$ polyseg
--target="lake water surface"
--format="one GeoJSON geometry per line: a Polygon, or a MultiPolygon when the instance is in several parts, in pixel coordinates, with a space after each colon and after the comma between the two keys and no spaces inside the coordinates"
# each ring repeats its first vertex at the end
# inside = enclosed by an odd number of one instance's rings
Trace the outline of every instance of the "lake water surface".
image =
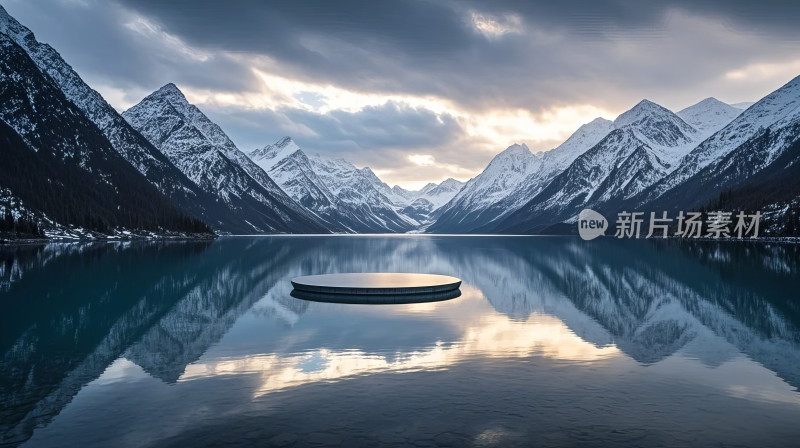
{"type": "Polygon", "coordinates": [[[227,445],[290,446],[798,446],[800,436],[800,246],[772,244],[596,240],[589,242],[570,237],[322,236],[231,237],[209,242],[57,244],[0,248],[0,445],[33,447],[96,446],[130,447],[227,445]],[[451,275],[463,279],[460,298],[442,302],[402,305],[355,305],[309,302],[291,297],[291,277],[340,272],[415,272],[451,275]]]}

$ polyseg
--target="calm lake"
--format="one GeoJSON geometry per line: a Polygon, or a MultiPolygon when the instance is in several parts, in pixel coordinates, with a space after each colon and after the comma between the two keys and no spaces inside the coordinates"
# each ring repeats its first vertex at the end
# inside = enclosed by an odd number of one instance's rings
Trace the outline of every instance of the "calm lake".
{"type": "Polygon", "coordinates": [[[0,248],[0,445],[29,447],[102,446],[124,447],[229,445],[290,446],[772,446],[797,446],[800,430],[800,248],[796,245],[599,239],[588,243],[574,237],[316,236],[232,237],[209,242],[165,242],[60,244],[0,248]],[[401,305],[356,305],[309,302],[290,297],[292,277],[339,272],[415,272],[451,275],[462,279],[461,297],[443,302],[401,305]]]}

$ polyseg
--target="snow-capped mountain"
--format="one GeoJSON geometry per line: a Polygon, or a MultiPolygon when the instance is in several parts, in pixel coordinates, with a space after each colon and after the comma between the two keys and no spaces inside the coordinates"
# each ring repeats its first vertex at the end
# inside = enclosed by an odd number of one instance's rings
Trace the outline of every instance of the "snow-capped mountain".
{"type": "Polygon", "coordinates": [[[239,150],[217,125],[212,122],[195,106],[189,103],[177,87],[170,83],[145,98],[138,104],[123,113],[123,117],[162,152],[187,176],[205,191],[216,196],[230,211],[230,220],[217,224],[234,232],[266,232],[311,233],[326,232],[318,217],[302,207],[289,197],[257,166],[239,150]]]}
{"type": "Polygon", "coordinates": [[[98,92],[89,87],[55,49],[46,44],[38,42],[32,32],[13,18],[0,5],[0,32],[5,34],[25,51],[42,71],[48,75],[71,102],[75,104],[100,130],[119,154],[145,176],[149,182],[174,202],[199,217],[211,221],[223,214],[214,204],[213,197],[205,193],[174,166],[167,158],[127,123],[113,107],[106,102],[98,92]]]}
{"type": "Polygon", "coordinates": [[[551,181],[523,207],[494,224],[491,229],[506,232],[518,232],[541,231],[549,225],[573,218],[583,208],[598,208],[630,198],[661,179],[675,169],[681,157],[693,148],[702,134],[669,110],[647,100],[643,100],[631,109],[620,115],[614,122],[614,130],[593,147],[575,159],[571,165],[551,181]]]}
{"type": "MultiPolygon", "coordinates": [[[[679,167],[670,174],[636,198],[636,204],[644,204],[655,200],[669,190],[677,187],[713,163],[721,160],[748,141],[767,132],[774,132],[783,129],[782,136],[775,136],[774,141],[760,151],[756,168],[762,167],[774,160],[793,138],[791,129],[800,114],[800,76],[796,78],[749,107],[723,128],[705,140],[679,161],[679,167]]],[[[741,173],[740,179],[746,178],[746,173],[741,173]]]]}
{"type": "Polygon", "coordinates": [[[449,178],[437,184],[432,182],[427,184],[421,189],[417,191],[412,191],[406,190],[398,186],[393,187],[392,190],[396,197],[396,202],[400,202],[406,204],[402,211],[406,215],[415,219],[423,224],[422,228],[427,227],[428,223],[435,219],[442,207],[450,201],[464,187],[465,183],[452,178],[449,178]]]}
{"type": "Polygon", "coordinates": [[[23,48],[7,35],[0,33],[0,157],[0,187],[26,206],[43,216],[42,224],[51,227],[71,225],[106,235],[121,230],[209,232],[207,228],[168,200],[119,154],[99,129],[66,97],[52,77],[40,69],[23,48]]]}
{"type": "Polygon", "coordinates": [[[685,158],[679,170],[632,201],[639,207],[656,208],[666,210],[700,208],[719,198],[722,192],[727,192],[727,206],[742,209],[763,209],[773,204],[778,204],[782,207],[792,202],[800,192],[800,186],[796,185],[797,167],[800,162],[800,76],[753,105],[727,126],[701,144],[685,158]],[[731,192],[746,185],[745,191],[731,192]],[[667,190],[655,197],[662,189],[669,186],[667,190]]]}
{"type": "Polygon", "coordinates": [[[553,177],[561,172],[579,156],[597,143],[613,129],[613,122],[598,117],[591,122],[583,125],[563,143],[557,147],[544,153],[534,154],[524,145],[514,145],[497,155],[480,175],[469,181],[459,193],[442,208],[430,230],[437,232],[471,232],[517,210],[542,189],[553,177]]]}
{"type": "Polygon", "coordinates": [[[434,206],[436,210],[451,200],[464,187],[465,183],[461,181],[452,178],[448,178],[438,184],[434,183],[430,183],[421,189],[417,198],[424,198],[430,201],[434,206]]]}
{"type": "Polygon", "coordinates": [[[743,111],[743,108],[739,108],[729,105],[718,100],[715,98],[711,97],[703,100],[678,112],[677,115],[704,135],[709,136],[725,126],[743,111]]]}
{"type": "MultiPolygon", "coordinates": [[[[396,184],[392,189],[393,194],[398,198],[399,198],[403,201],[411,201],[417,197],[415,196],[419,193],[417,191],[413,191],[407,190],[396,184]]],[[[436,185],[431,183],[425,186],[427,187],[429,185],[436,185]]]]}
{"type": "Polygon", "coordinates": [[[26,228],[37,229],[35,223],[46,223],[52,235],[73,225],[111,233],[133,228],[207,233],[201,218],[214,229],[235,233],[288,232],[537,232],[571,219],[584,206],[612,213],[617,207],[667,209],[704,207],[723,196],[741,206],[755,207],[753,194],[771,201],[767,206],[785,208],[800,204],[795,180],[800,154],[800,76],[756,103],[725,104],[711,97],[675,113],[645,99],[612,121],[599,118],[582,126],[559,147],[534,154],[524,144],[514,145],[497,155],[480,175],[464,184],[452,178],[414,191],[387,185],[368,167],[359,168],[344,160],[306,154],[289,137],[248,154],[241,152],[222,129],[185,98],[177,87],[169,83],[121,115],[82,80],[51,46],[38,42],[33,34],[0,7],[0,78],[0,139],[4,144],[0,172],[0,210],[5,221],[6,210],[26,228]]]}
{"type": "Polygon", "coordinates": [[[657,104],[645,99],[629,110],[621,114],[614,122],[614,128],[620,130],[630,130],[635,137],[650,147],[653,153],[661,161],[674,167],[679,159],[694,147],[703,134],[684,121],[676,114],[657,104]]]}
{"type": "Polygon", "coordinates": [[[519,190],[530,174],[537,171],[542,165],[541,155],[532,153],[525,144],[514,144],[495,156],[482,173],[469,181],[448,203],[443,206],[436,220],[428,230],[435,232],[467,232],[494,219],[491,215],[487,216],[487,212],[490,207],[498,203],[511,193],[519,190]]]}
{"type": "Polygon", "coordinates": [[[598,117],[592,121],[583,125],[565,141],[557,147],[549,151],[542,153],[542,160],[543,172],[553,173],[563,171],[578,157],[601,140],[614,129],[614,122],[598,117]]]}
{"type": "Polygon", "coordinates": [[[402,204],[397,204],[394,192],[367,167],[359,169],[345,160],[329,158],[318,155],[308,155],[288,136],[273,144],[253,151],[249,154],[253,161],[281,186],[286,193],[303,206],[309,208],[330,222],[334,231],[364,233],[387,232],[404,232],[414,229],[419,223],[398,212],[402,204]]]}
{"type": "Polygon", "coordinates": [[[310,209],[324,214],[336,212],[334,195],[324,185],[314,171],[310,159],[299,148],[290,137],[285,137],[274,144],[252,151],[249,155],[253,161],[269,175],[287,194],[303,206],[310,209]]]}

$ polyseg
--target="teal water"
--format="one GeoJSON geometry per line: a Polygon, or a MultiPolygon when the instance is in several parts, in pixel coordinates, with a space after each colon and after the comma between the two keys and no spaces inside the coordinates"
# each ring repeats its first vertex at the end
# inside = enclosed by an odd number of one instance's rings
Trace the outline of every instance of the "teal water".
{"type": "Polygon", "coordinates": [[[800,436],[800,246],[770,244],[596,240],[591,242],[565,237],[323,236],[224,238],[211,242],[59,244],[0,248],[0,444],[26,447],[279,446],[796,446],[800,436]],[[415,272],[451,275],[462,279],[461,296],[450,301],[404,305],[356,305],[308,302],[290,296],[292,277],[339,272],[415,272]]]}

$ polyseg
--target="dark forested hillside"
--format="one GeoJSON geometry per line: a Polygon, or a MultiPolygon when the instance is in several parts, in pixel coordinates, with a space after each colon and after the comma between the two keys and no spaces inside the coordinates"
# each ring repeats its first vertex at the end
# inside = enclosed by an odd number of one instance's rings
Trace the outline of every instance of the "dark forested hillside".
{"type": "MultiPolygon", "coordinates": [[[[786,149],[783,154],[761,171],[730,188],[719,193],[717,198],[709,202],[706,208],[710,210],[736,210],[761,211],[765,213],[765,223],[763,227],[768,234],[787,236],[800,236],[800,140],[797,140],[786,149]]],[[[769,138],[765,135],[762,139],[769,138]]]]}
{"type": "Polygon", "coordinates": [[[146,181],[144,177],[118,154],[96,126],[73,104],[69,101],[49,76],[42,73],[24,51],[6,36],[0,33],[0,151],[0,187],[7,188],[28,207],[40,211],[58,223],[78,226],[102,232],[121,227],[133,230],[163,230],[187,232],[209,232],[208,227],[173,204],[146,181]]]}

